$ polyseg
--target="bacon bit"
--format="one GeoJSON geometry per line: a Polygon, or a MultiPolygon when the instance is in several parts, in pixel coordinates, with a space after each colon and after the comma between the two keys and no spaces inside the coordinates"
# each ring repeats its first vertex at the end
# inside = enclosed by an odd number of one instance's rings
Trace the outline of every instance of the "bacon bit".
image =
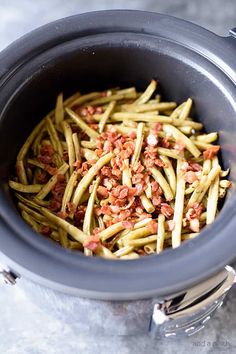
{"type": "Polygon", "coordinates": [[[191,169],[192,171],[197,172],[202,170],[202,166],[200,165],[201,164],[195,163],[190,160],[188,163],[189,163],[189,170],[191,169]]]}
{"type": "Polygon", "coordinates": [[[102,177],[103,176],[111,177],[112,175],[111,168],[107,166],[104,166],[101,170],[102,177]]]}
{"type": "Polygon", "coordinates": [[[79,205],[77,209],[74,216],[75,223],[78,225],[79,224],[83,221],[86,209],[86,207],[82,205],[79,205]]]}
{"type": "Polygon", "coordinates": [[[118,185],[117,187],[112,189],[111,194],[114,197],[119,199],[123,199],[127,197],[129,192],[129,187],[128,187],[124,185],[118,185]]]}
{"type": "Polygon", "coordinates": [[[141,173],[145,170],[145,168],[141,163],[139,160],[138,163],[134,165],[130,165],[131,169],[132,172],[141,173]]]}
{"type": "MultiPolygon", "coordinates": [[[[139,183],[140,184],[136,184],[136,193],[134,193],[138,196],[139,196],[143,193],[144,189],[144,188],[143,184],[139,183]]],[[[132,180],[133,182],[133,179],[132,180]]]]}
{"type": "Polygon", "coordinates": [[[104,111],[103,107],[99,106],[98,105],[95,109],[95,112],[98,114],[102,114],[104,111]]]}
{"type": "Polygon", "coordinates": [[[113,187],[117,187],[118,185],[118,181],[114,178],[104,178],[102,184],[110,191],[113,187]]]}
{"type": "Polygon", "coordinates": [[[110,152],[113,150],[113,146],[111,142],[108,140],[109,141],[105,141],[103,147],[103,151],[110,152]]]}
{"type": "Polygon", "coordinates": [[[220,150],[220,146],[218,145],[214,145],[216,146],[213,146],[207,149],[203,152],[203,156],[205,160],[208,159],[213,159],[213,157],[215,157],[219,151],[220,150]]]}
{"type": "Polygon", "coordinates": [[[155,196],[152,198],[152,202],[154,206],[159,206],[161,204],[162,200],[161,196],[155,196]]]}
{"type": "Polygon", "coordinates": [[[170,140],[170,135],[166,135],[162,140],[161,142],[161,146],[165,148],[170,148],[171,145],[170,140]]]}
{"type": "Polygon", "coordinates": [[[57,216],[65,220],[68,216],[68,214],[64,211],[59,211],[57,214],[57,216]]]}
{"type": "Polygon", "coordinates": [[[131,207],[135,201],[135,198],[133,197],[126,206],[122,207],[120,207],[121,210],[125,210],[131,208],[131,207]]]}
{"type": "Polygon", "coordinates": [[[102,186],[99,186],[97,190],[97,195],[99,199],[104,199],[108,198],[108,194],[109,196],[107,188],[102,186]]]}
{"type": "Polygon", "coordinates": [[[156,181],[152,181],[154,182],[151,182],[152,187],[152,191],[155,192],[157,192],[158,191],[160,187],[158,183],[156,181]]]}
{"type": "Polygon", "coordinates": [[[185,144],[181,141],[178,140],[178,142],[177,140],[174,146],[174,149],[180,152],[184,151],[185,147],[185,144]]]}
{"type": "Polygon", "coordinates": [[[39,184],[43,184],[47,183],[48,179],[48,175],[47,175],[46,171],[44,171],[42,170],[41,172],[37,174],[37,182],[41,183],[39,184]]]}
{"type": "Polygon", "coordinates": [[[190,229],[194,232],[199,232],[200,228],[200,223],[198,219],[196,218],[192,219],[190,219],[190,229]]]}
{"type": "Polygon", "coordinates": [[[149,134],[146,140],[148,145],[153,146],[153,147],[157,145],[158,144],[158,140],[156,136],[152,134],[149,134]]]}
{"type": "Polygon", "coordinates": [[[111,215],[112,213],[109,205],[105,205],[101,207],[100,210],[101,214],[107,215],[111,215]]]}
{"type": "Polygon", "coordinates": [[[135,224],[133,221],[123,221],[122,224],[126,229],[133,229],[135,224]]]}
{"type": "Polygon", "coordinates": [[[80,160],[76,160],[76,162],[72,165],[78,169],[80,169],[82,165],[82,162],[80,160]]]}
{"type": "Polygon", "coordinates": [[[151,125],[151,130],[157,133],[162,130],[162,124],[160,123],[155,123],[151,125]]]}
{"type": "Polygon", "coordinates": [[[122,175],[122,171],[120,169],[116,168],[117,169],[112,169],[112,174],[118,178],[119,179],[121,179],[122,175]]]}
{"type": "Polygon", "coordinates": [[[135,139],[136,137],[136,132],[135,131],[131,131],[128,135],[131,139],[135,139]]]}
{"type": "Polygon", "coordinates": [[[56,167],[53,167],[49,165],[45,164],[44,167],[47,172],[51,175],[56,175],[58,170],[56,167]]]}
{"type": "Polygon", "coordinates": [[[67,209],[69,213],[73,213],[74,214],[76,210],[76,209],[75,205],[71,202],[68,202],[67,205],[67,209]]]}
{"type": "Polygon", "coordinates": [[[96,108],[92,106],[87,106],[87,111],[89,115],[93,115],[96,111],[96,108]]]}
{"type": "Polygon", "coordinates": [[[52,231],[50,227],[45,225],[43,225],[40,230],[40,233],[46,236],[49,236],[50,235],[52,231]]]}
{"type": "Polygon", "coordinates": [[[52,162],[52,157],[48,155],[39,155],[38,158],[38,160],[42,163],[47,165],[52,163],[53,161],[52,162]]]}
{"type": "Polygon", "coordinates": [[[96,131],[97,131],[98,128],[98,124],[96,123],[92,123],[94,124],[89,124],[90,127],[96,131]]]}
{"type": "Polygon", "coordinates": [[[187,183],[192,184],[194,182],[198,180],[198,178],[195,173],[196,172],[191,171],[187,171],[184,175],[184,178],[187,183]]]}
{"type": "Polygon", "coordinates": [[[64,182],[65,180],[65,176],[62,174],[57,174],[57,181],[60,182],[64,182]]]}
{"type": "Polygon", "coordinates": [[[140,218],[140,214],[142,214],[144,209],[142,208],[144,207],[139,206],[137,207],[136,208],[136,213],[140,218]]]}
{"type": "Polygon", "coordinates": [[[88,111],[86,107],[78,107],[80,108],[76,108],[76,113],[82,117],[86,117],[88,113],[88,111]]]}
{"type": "Polygon", "coordinates": [[[169,231],[173,231],[175,227],[175,221],[172,219],[167,221],[169,231]]]}
{"type": "Polygon", "coordinates": [[[63,197],[66,186],[66,183],[64,182],[57,182],[53,189],[52,190],[52,194],[54,199],[60,202],[61,202],[63,197]]]}
{"type": "Polygon", "coordinates": [[[136,252],[136,253],[142,256],[147,256],[147,253],[142,249],[138,249],[134,251],[136,252]]]}
{"type": "Polygon", "coordinates": [[[52,146],[52,145],[46,143],[42,145],[40,149],[40,155],[45,156],[52,156],[54,153],[55,152],[52,146]]]}
{"type": "Polygon", "coordinates": [[[147,225],[150,230],[153,234],[157,233],[157,222],[153,220],[151,220],[147,225]]]}
{"type": "Polygon", "coordinates": [[[93,236],[88,236],[86,240],[83,244],[84,247],[89,249],[93,251],[96,251],[98,248],[100,244],[100,240],[98,235],[91,235],[93,236]]]}
{"type": "Polygon", "coordinates": [[[119,214],[120,212],[120,207],[115,205],[112,205],[109,207],[112,213],[115,214],[119,214]]]}
{"type": "Polygon", "coordinates": [[[95,152],[98,157],[101,157],[103,153],[103,150],[101,149],[96,149],[95,152]]]}
{"type": "Polygon", "coordinates": [[[164,216],[168,218],[173,215],[174,211],[172,207],[169,204],[165,203],[161,203],[161,212],[164,216]]]}
{"type": "Polygon", "coordinates": [[[100,93],[100,96],[103,97],[107,97],[108,96],[108,92],[106,91],[104,91],[100,93]]]}
{"type": "Polygon", "coordinates": [[[180,152],[184,151],[185,147],[185,145],[182,141],[178,140],[177,140],[174,146],[174,149],[180,152]]]}
{"type": "Polygon", "coordinates": [[[53,199],[52,199],[49,204],[48,209],[55,212],[59,211],[61,208],[61,202],[57,200],[53,199]]]}
{"type": "Polygon", "coordinates": [[[120,213],[119,218],[118,216],[118,221],[124,221],[131,216],[131,211],[129,210],[122,210],[120,213]]]}
{"type": "Polygon", "coordinates": [[[186,216],[187,220],[195,219],[195,218],[199,219],[201,214],[203,210],[203,205],[200,203],[194,203],[192,207],[187,211],[186,216]]]}

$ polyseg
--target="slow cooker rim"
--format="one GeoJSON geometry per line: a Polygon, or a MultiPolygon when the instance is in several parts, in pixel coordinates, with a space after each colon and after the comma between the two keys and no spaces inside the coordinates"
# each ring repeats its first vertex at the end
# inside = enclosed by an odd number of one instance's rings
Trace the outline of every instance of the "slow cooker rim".
{"type": "Polygon", "coordinates": [[[105,10],[82,13],[59,19],[39,27],[22,36],[1,51],[0,55],[1,63],[3,63],[0,68],[0,85],[6,80],[8,80],[12,73],[27,60],[36,55],[43,50],[69,39],[77,38],[79,34],[83,36],[92,33],[103,33],[112,27],[112,32],[127,31],[147,34],[160,35],[165,38],[168,38],[201,54],[221,68],[235,83],[236,81],[236,65],[231,51],[235,46],[235,38],[219,36],[212,32],[200,26],[189,21],[172,16],[148,11],[114,9],[116,10],[105,10]],[[136,20],[137,25],[133,26],[132,19],[136,20]],[[8,50],[12,50],[12,56],[8,55],[8,50]],[[156,27],[151,27],[153,21],[156,27]],[[222,52],[222,45],[224,45],[224,52],[222,52]],[[161,22],[165,22],[165,28],[161,22]]]}
{"type": "MultiPolygon", "coordinates": [[[[121,297],[130,298],[132,295],[132,298],[137,296],[138,298],[141,297],[148,297],[154,294],[155,293],[156,294],[167,293],[167,291],[174,292],[175,292],[179,289],[187,286],[188,284],[199,281],[199,279],[203,280],[203,276],[192,278],[191,277],[191,281],[187,282],[178,283],[178,285],[174,287],[175,286],[169,286],[164,289],[163,287],[162,291],[162,293],[160,289],[151,291],[142,291],[142,288],[138,293],[137,291],[135,295],[130,292],[125,294],[119,293],[118,296],[120,300],[121,297]]],[[[198,238],[197,239],[190,242],[192,246],[188,245],[188,243],[182,246],[177,250],[174,251],[176,252],[180,252],[179,256],[180,258],[183,247],[188,248],[196,247],[197,240],[201,238],[198,238]]],[[[23,222],[21,219],[22,227],[22,231],[23,231],[29,234],[29,237],[32,237],[32,242],[35,235],[35,233],[26,225],[23,226],[23,222]]],[[[112,267],[114,265],[114,262],[105,260],[101,260],[95,259],[97,260],[92,259],[94,260],[89,260],[91,264],[95,262],[96,263],[100,262],[99,263],[103,264],[108,262],[108,263],[112,262],[113,264],[109,264],[109,267],[112,267]]],[[[1,210],[2,215],[5,219],[9,217],[9,215],[13,215],[10,210],[7,207],[5,211],[1,210]]],[[[131,262],[131,263],[136,264],[135,267],[137,267],[137,261],[126,261],[122,264],[124,264],[125,265],[121,267],[124,268],[126,263],[127,264],[131,262]]],[[[58,248],[58,252],[56,253],[60,253],[63,257],[66,254],[63,249],[58,248]]],[[[213,269],[206,274],[205,273],[205,277],[207,277],[212,274],[215,273],[216,269],[213,270],[213,269]]],[[[219,269],[225,262],[222,261],[222,258],[221,261],[218,265],[219,269]]],[[[143,263],[143,261],[148,262],[147,258],[141,262],[138,259],[139,264],[140,264],[139,268],[141,267],[141,263],[143,263]]],[[[99,296],[107,296],[108,292],[109,291],[104,291],[104,295],[100,294],[99,296]]],[[[207,231],[206,230],[202,232],[201,239],[202,237],[203,238],[207,231]]],[[[52,27],[53,23],[49,25],[47,25],[40,29],[43,32],[43,28],[44,28],[51,25],[52,27]]],[[[42,243],[46,240],[41,239],[39,242],[42,243]]],[[[46,277],[44,272],[43,274],[41,274],[42,277],[46,277]]],[[[116,294],[114,295],[110,294],[109,296],[112,297],[116,296],[116,294]]],[[[71,255],[71,260],[76,255],[71,255]]],[[[9,229],[13,230],[12,226],[9,226],[9,229]]],[[[44,246],[48,248],[49,248],[49,244],[47,242],[47,246],[44,246]]],[[[97,14],[102,12],[96,12],[92,14],[97,14]]],[[[95,296],[92,294],[90,294],[90,298],[91,297],[95,296]]],[[[158,257],[163,257],[164,253],[161,255],[158,257]]],[[[150,262],[148,263],[151,263],[151,259],[154,257],[150,257],[150,262]]],[[[96,289],[92,290],[95,294],[96,290],[96,289]]],[[[60,21],[56,21],[56,22],[60,22],[64,20],[58,20],[60,21]]],[[[177,20],[182,23],[183,21],[181,20],[177,20]]],[[[107,12],[114,12],[112,11],[104,11],[107,12]]],[[[215,223],[211,226],[214,227],[215,223]]],[[[152,14],[153,16],[152,12],[147,14],[152,14]]],[[[15,231],[17,235],[17,230],[15,230],[15,231]]],[[[28,36],[31,37],[30,33],[28,36]]],[[[201,29],[201,30],[206,31],[206,30],[201,29]]],[[[39,30],[34,31],[36,32],[39,31],[39,30]]],[[[218,38],[215,34],[214,36],[218,38]]],[[[16,42],[13,46],[17,44],[16,42]]],[[[80,16],[84,16],[82,15],[77,15],[80,16]]],[[[2,205],[1,204],[1,209],[2,209],[2,205]]],[[[122,11],[122,13],[124,12],[126,11],[122,11]]],[[[11,48],[10,46],[8,50],[11,48]]],[[[53,249],[55,249],[54,247],[53,245],[53,249]]],[[[168,251],[166,252],[170,252],[172,251],[168,251]]],[[[218,219],[216,222],[219,221],[218,219]]],[[[89,292],[89,290],[86,291],[89,292]]],[[[132,12],[134,11],[129,11],[132,12]]],[[[1,193],[2,195],[2,190],[1,193]]],[[[232,201],[232,196],[231,199],[232,201]]],[[[86,257],[81,257],[84,258],[86,257]]]]}

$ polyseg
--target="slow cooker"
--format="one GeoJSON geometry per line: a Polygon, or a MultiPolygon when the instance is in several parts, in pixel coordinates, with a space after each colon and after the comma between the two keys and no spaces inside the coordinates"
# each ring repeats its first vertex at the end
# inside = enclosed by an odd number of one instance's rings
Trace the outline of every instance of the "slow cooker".
{"type": "Polygon", "coordinates": [[[5,49],[0,55],[0,171],[1,177],[0,200],[0,258],[2,266],[1,274],[8,283],[21,287],[35,303],[65,321],[69,321],[77,330],[121,335],[147,332],[168,337],[192,335],[204,327],[216,309],[221,306],[223,298],[235,281],[235,272],[230,265],[236,257],[235,217],[236,203],[235,181],[236,177],[236,30],[231,30],[229,37],[220,37],[194,24],[168,16],[149,12],[114,10],[88,13],[65,18],[42,27],[21,38],[5,49]],[[125,87],[131,84],[143,90],[152,77],[159,81],[159,89],[163,97],[180,102],[191,96],[195,103],[194,116],[203,123],[207,131],[219,131],[219,143],[222,147],[222,159],[224,168],[230,168],[231,190],[215,222],[205,228],[197,238],[182,244],[179,248],[137,260],[117,261],[86,257],[82,253],[69,251],[36,234],[21,218],[17,211],[6,181],[13,168],[17,152],[32,129],[43,116],[53,108],[57,94],[63,90],[66,97],[78,90],[83,92],[117,86],[125,87]]]}

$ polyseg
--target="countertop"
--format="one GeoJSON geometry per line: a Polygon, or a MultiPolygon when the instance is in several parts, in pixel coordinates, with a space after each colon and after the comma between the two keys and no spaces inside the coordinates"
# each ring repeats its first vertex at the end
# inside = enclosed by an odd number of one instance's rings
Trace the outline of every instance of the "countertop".
{"type": "MultiPolygon", "coordinates": [[[[126,337],[84,335],[76,332],[67,324],[61,322],[45,313],[29,301],[17,286],[13,286],[0,284],[0,307],[1,311],[0,320],[0,354],[61,354],[74,353],[91,354],[95,353],[108,354],[116,353],[123,354],[161,353],[165,354],[178,352],[178,354],[185,353],[236,353],[236,286],[231,290],[223,305],[218,311],[214,318],[210,320],[205,329],[194,336],[185,339],[175,340],[171,339],[153,340],[147,335],[126,337]]],[[[221,35],[226,36],[229,29],[236,26],[236,0],[210,0],[206,1],[170,0],[163,1],[159,0],[127,0],[121,1],[104,0],[100,1],[94,0],[87,1],[73,0],[68,1],[56,0],[26,1],[28,0],[0,0],[0,50],[17,38],[32,29],[56,19],[78,13],[95,10],[120,8],[139,9],[165,13],[189,20],[205,27],[221,35]]]]}

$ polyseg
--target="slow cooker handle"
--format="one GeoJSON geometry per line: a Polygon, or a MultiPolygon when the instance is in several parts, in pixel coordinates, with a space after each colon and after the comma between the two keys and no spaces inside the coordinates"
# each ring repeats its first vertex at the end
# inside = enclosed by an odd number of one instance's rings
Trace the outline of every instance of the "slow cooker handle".
{"type": "Polygon", "coordinates": [[[219,273],[215,276],[195,286],[181,294],[179,294],[173,298],[163,301],[154,305],[154,309],[150,325],[150,331],[153,336],[178,337],[190,336],[196,333],[205,327],[205,323],[210,319],[213,314],[223,303],[223,299],[229,290],[236,281],[236,274],[234,269],[230,266],[225,266],[224,270],[219,273]]]}
{"type": "Polygon", "coordinates": [[[230,35],[234,37],[235,39],[236,37],[236,27],[234,28],[229,31],[230,35]]]}

